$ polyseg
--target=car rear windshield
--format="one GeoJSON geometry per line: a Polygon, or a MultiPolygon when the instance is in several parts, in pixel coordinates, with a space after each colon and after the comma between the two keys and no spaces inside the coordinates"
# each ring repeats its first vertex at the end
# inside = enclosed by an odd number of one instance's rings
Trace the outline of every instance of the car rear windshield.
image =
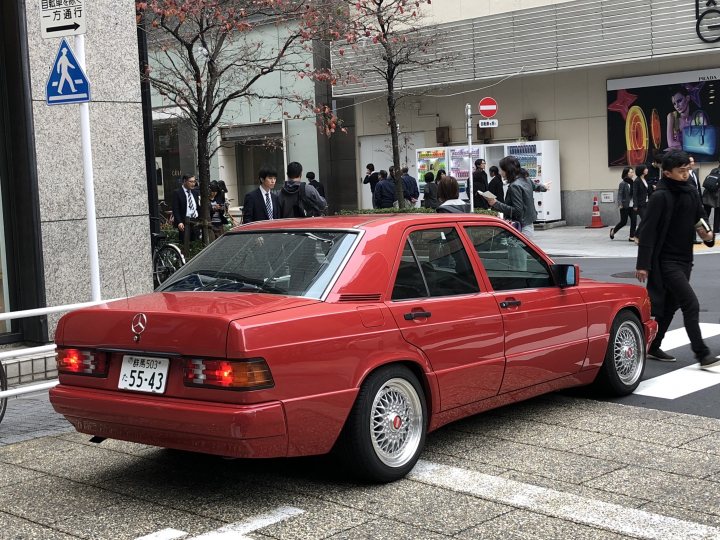
{"type": "Polygon", "coordinates": [[[339,270],[358,234],[346,231],[274,231],[270,232],[253,232],[228,234],[219,238],[169,278],[158,290],[165,292],[192,291],[235,292],[241,293],[254,292],[321,298],[325,290],[339,270]]]}

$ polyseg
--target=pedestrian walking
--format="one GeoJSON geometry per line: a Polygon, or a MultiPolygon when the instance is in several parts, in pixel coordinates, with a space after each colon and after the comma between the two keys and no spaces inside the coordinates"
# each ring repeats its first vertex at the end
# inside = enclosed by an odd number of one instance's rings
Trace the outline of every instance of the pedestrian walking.
{"type": "Polygon", "coordinates": [[[720,233],[720,165],[711,171],[706,177],[703,182],[703,189],[702,200],[705,211],[708,217],[708,223],[710,223],[711,210],[713,214],[712,227],[715,234],[720,233]]]}
{"type": "Polygon", "coordinates": [[[682,309],[685,328],[691,343],[691,347],[702,369],[720,365],[720,359],[714,358],[703,340],[699,324],[699,301],[689,282],[693,260],[693,241],[696,232],[710,248],[714,245],[714,233],[698,225],[706,216],[695,187],[688,184],[689,172],[689,155],[681,150],[670,150],[665,155],[662,162],[663,175],[657,185],[657,190],[649,200],[640,237],[636,267],[636,277],[642,283],[646,282],[653,316],[658,324],[658,332],[647,353],[648,357],[660,361],[673,362],[676,358],[661,349],[662,342],[677,309],[682,309]]]}
{"type": "Polygon", "coordinates": [[[628,241],[635,242],[636,226],[636,217],[633,206],[632,191],[634,173],[632,167],[625,167],[622,172],[617,196],[618,202],[617,202],[620,214],[620,220],[610,231],[610,239],[613,240],[617,232],[621,229],[630,221],[630,235],[628,241]]]}
{"type": "Polygon", "coordinates": [[[663,153],[657,151],[653,156],[652,161],[648,169],[648,173],[646,176],[646,180],[651,190],[654,190],[657,183],[662,176],[661,169],[661,165],[663,153]]]}
{"type": "Polygon", "coordinates": [[[635,173],[636,177],[633,183],[633,191],[632,195],[633,205],[637,216],[642,222],[648,202],[650,193],[650,189],[647,182],[646,176],[648,173],[648,169],[646,165],[642,164],[637,166],[635,169],[635,173]]]}

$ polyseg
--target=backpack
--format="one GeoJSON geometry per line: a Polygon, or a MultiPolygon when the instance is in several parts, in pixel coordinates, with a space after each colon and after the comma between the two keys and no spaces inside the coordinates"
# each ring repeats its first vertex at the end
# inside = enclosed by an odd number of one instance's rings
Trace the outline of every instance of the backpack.
{"type": "Polygon", "coordinates": [[[294,194],[287,194],[284,190],[280,192],[281,202],[282,218],[303,217],[315,217],[325,215],[325,209],[318,208],[315,203],[306,197],[306,184],[300,183],[298,191],[294,194]]]}
{"type": "Polygon", "coordinates": [[[306,185],[301,182],[299,192],[299,206],[303,213],[305,217],[318,217],[326,215],[327,208],[322,208],[318,207],[314,201],[306,197],[306,185]]]}
{"type": "Polygon", "coordinates": [[[707,175],[703,182],[702,187],[707,191],[714,194],[718,191],[719,186],[720,174],[720,168],[715,168],[707,175]]]}

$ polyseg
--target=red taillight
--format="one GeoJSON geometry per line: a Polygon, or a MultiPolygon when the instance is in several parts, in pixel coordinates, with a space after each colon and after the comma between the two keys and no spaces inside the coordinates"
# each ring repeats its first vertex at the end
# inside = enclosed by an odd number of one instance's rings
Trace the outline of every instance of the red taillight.
{"type": "Polygon", "coordinates": [[[267,388],[274,386],[274,382],[268,366],[264,359],[259,358],[244,360],[219,360],[191,359],[186,361],[183,376],[185,385],[191,386],[221,388],[239,390],[267,388]]]}
{"type": "Polygon", "coordinates": [[[58,371],[62,373],[67,373],[100,376],[107,376],[107,357],[106,353],[95,351],[67,348],[69,349],[58,348],[56,353],[57,367],[58,371]]]}

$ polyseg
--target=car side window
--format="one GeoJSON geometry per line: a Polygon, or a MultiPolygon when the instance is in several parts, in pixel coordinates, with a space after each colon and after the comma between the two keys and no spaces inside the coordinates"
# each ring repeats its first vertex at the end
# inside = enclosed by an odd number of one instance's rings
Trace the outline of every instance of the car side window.
{"type": "Polygon", "coordinates": [[[506,290],[547,287],[554,286],[554,281],[548,265],[538,254],[519,237],[504,228],[491,226],[475,226],[466,228],[477,253],[483,265],[494,290],[506,290]]]}
{"type": "Polygon", "coordinates": [[[479,289],[478,283],[467,253],[456,230],[451,228],[419,230],[411,233],[405,245],[393,292],[392,299],[396,300],[431,296],[437,297],[477,293],[479,289]]]}

